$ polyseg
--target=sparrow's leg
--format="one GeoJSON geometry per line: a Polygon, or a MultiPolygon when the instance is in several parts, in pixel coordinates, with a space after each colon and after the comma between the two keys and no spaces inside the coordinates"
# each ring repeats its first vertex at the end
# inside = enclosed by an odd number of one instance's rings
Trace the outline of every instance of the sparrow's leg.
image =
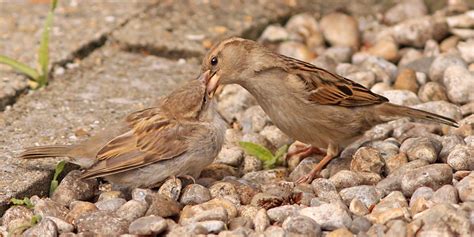
{"type": "Polygon", "coordinates": [[[305,145],[304,143],[298,142],[294,145],[298,148],[297,149],[291,152],[287,153],[286,158],[285,158],[287,161],[291,159],[297,158],[300,160],[301,160],[310,156],[314,154],[317,155],[326,155],[326,152],[325,152],[318,148],[311,145],[305,145]]]}
{"type": "Polygon", "coordinates": [[[325,156],[320,162],[316,164],[312,170],[307,174],[303,176],[296,181],[296,183],[310,183],[315,177],[319,175],[319,173],[332,159],[338,155],[339,151],[338,145],[333,144],[329,144],[326,155],[325,156]]]}

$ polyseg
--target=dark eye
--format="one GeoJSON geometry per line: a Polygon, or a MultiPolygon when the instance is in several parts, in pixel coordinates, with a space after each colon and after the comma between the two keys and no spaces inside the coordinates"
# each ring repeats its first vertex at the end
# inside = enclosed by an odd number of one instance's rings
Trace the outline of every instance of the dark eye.
{"type": "Polygon", "coordinates": [[[212,67],[213,66],[217,65],[218,61],[217,57],[213,57],[210,62],[211,62],[212,67]]]}

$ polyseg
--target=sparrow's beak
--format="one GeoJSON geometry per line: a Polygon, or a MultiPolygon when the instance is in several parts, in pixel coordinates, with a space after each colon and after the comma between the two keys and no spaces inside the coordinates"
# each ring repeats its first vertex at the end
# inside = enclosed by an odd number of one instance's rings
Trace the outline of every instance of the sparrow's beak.
{"type": "Polygon", "coordinates": [[[215,73],[211,74],[210,70],[208,70],[201,74],[202,75],[198,78],[205,80],[207,92],[211,98],[212,98],[219,84],[220,76],[215,73]]]}

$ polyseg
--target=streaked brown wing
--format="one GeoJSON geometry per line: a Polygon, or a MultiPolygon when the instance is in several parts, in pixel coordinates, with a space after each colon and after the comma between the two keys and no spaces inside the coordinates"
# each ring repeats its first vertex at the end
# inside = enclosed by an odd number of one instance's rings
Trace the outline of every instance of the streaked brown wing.
{"type": "Polygon", "coordinates": [[[112,140],[99,151],[97,157],[99,161],[82,175],[83,178],[91,178],[104,176],[129,170],[141,167],[156,162],[173,158],[187,152],[189,139],[197,130],[206,128],[204,126],[194,123],[189,122],[181,123],[175,120],[168,119],[158,112],[149,110],[142,110],[150,116],[144,117],[139,116],[135,119],[127,120],[133,128],[128,132],[121,135],[112,140]]]}
{"type": "Polygon", "coordinates": [[[287,66],[288,72],[302,80],[306,87],[308,94],[308,100],[323,105],[337,105],[347,107],[361,106],[384,103],[388,101],[388,99],[371,91],[363,86],[353,81],[308,63],[295,59],[284,56],[280,56],[287,66]]]}

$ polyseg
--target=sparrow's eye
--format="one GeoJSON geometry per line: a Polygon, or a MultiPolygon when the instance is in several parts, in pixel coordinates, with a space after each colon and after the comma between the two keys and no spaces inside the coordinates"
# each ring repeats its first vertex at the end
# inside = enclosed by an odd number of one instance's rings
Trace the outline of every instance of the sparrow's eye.
{"type": "Polygon", "coordinates": [[[218,62],[218,61],[217,57],[213,57],[210,62],[212,66],[216,66],[218,62]]]}

